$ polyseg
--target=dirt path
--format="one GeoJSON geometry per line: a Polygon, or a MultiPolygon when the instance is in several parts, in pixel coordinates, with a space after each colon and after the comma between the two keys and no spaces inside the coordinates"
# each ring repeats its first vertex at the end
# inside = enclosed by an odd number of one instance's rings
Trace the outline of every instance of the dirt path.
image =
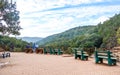
{"type": "Polygon", "coordinates": [[[64,57],[60,55],[61,56],[53,55],[36,54],[17,53],[12,53],[12,57],[4,59],[1,59],[0,57],[0,61],[4,62],[8,62],[10,63],[5,66],[1,68],[0,69],[0,75],[120,75],[120,64],[117,64],[117,66],[109,66],[105,64],[95,64],[93,59],[89,59],[89,61],[87,61],[75,60],[74,57],[64,57]]]}

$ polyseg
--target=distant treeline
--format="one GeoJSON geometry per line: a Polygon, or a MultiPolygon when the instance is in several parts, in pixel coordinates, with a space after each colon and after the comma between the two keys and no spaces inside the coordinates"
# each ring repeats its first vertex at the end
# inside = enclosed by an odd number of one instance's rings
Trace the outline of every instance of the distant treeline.
{"type": "Polygon", "coordinates": [[[2,48],[6,51],[24,51],[24,49],[28,43],[24,41],[20,40],[22,39],[16,39],[15,37],[1,36],[0,34],[0,47],[2,48]]]}

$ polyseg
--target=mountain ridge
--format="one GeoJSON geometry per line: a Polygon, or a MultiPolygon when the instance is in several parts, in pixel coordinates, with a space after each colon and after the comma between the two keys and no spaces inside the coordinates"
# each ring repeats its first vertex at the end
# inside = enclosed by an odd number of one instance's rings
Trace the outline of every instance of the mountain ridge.
{"type": "Polygon", "coordinates": [[[65,40],[71,39],[80,35],[83,35],[85,33],[90,33],[90,30],[87,30],[91,28],[91,30],[93,30],[95,26],[93,25],[88,26],[90,25],[86,26],[80,26],[72,28],[60,33],[48,36],[49,37],[44,38],[36,43],[40,45],[47,43],[48,42],[52,42],[53,40],[56,41],[63,39],[67,39],[65,40]],[[82,33],[77,33],[77,32],[81,32],[82,33]],[[76,31],[75,32],[75,30],[76,30],[76,31]],[[56,39],[56,37],[57,37],[57,38],[56,39]],[[59,39],[60,38],[62,39],[59,39]]]}
{"type": "Polygon", "coordinates": [[[38,41],[44,39],[41,37],[32,37],[27,36],[23,37],[16,37],[19,39],[23,39],[21,40],[31,43],[29,42],[36,43],[38,41]]]}

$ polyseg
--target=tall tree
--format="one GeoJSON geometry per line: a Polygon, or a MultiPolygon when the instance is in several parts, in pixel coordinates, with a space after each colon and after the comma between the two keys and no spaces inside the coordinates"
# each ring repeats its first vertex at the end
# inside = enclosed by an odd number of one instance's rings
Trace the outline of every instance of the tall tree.
{"type": "Polygon", "coordinates": [[[120,26],[118,30],[117,31],[117,35],[116,33],[117,38],[117,42],[120,46],[120,26]]]}
{"type": "Polygon", "coordinates": [[[0,0],[0,32],[4,35],[11,35],[9,34],[16,35],[20,35],[20,34],[19,30],[22,28],[19,26],[20,21],[19,20],[19,11],[17,11],[16,6],[16,2],[12,3],[14,2],[11,0],[0,0]]]}

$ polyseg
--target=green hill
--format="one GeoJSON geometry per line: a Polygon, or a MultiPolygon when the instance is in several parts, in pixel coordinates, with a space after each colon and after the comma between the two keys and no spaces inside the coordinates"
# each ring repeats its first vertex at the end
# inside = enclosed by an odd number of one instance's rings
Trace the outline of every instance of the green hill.
{"type": "Polygon", "coordinates": [[[56,43],[59,42],[59,43],[63,41],[67,41],[72,39],[81,35],[92,33],[93,29],[94,31],[95,26],[82,26],[84,27],[79,27],[73,28],[64,32],[57,34],[49,36],[37,42],[39,45],[47,45],[52,43],[56,43]]]}
{"type": "Polygon", "coordinates": [[[117,38],[120,38],[118,37],[116,37],[116,32],[117,34],[119,27],[120,29],[120,14],[116,14],[116,15],[112,17],[108,20],[103,23],[104,24],[99,23],[98,25],[94,26],[82,26],[74,28],[71,29],[61,33],[50,36],[47,37],[43,39],[38,42],[37,43],[41,46],[53,47],[57,47],[57,48],[59,47],[65,49],[63,50],[68,50],[71,46],[71,48],[73,47],[77,47],[92,48],[97,47],[97,48],[101,47],[108,48],[113,48],[113,47],[118,45],[117,40],[117,38]]]}

